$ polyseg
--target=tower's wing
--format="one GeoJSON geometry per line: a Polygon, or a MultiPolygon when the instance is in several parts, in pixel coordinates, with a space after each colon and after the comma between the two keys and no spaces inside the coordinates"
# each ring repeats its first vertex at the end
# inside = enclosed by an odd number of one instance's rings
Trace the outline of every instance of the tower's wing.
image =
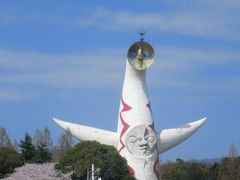
{"type": "Polygon", "coordinates": [[[80,140],[87,140],[94,141],[94,140],[100,143],[108,145],[111,145],[117,148],[118,134],[114,132],[104,130],[90,127],[76,124],[67,122],[54,118],[52,119],[60,126],[64,129],[68,131],[76,138],[80,140]]]}
{"type": "Polygon", "coordinates": [[[162,153],[177,145],[189,137],[199,129],[203,124],[206,120],[208,118],[204,118],[197,121],[189,123],[183,126],[177,128],[169,129],[162,130],[158,135],[158,147],[159,153],[162,153]]]}

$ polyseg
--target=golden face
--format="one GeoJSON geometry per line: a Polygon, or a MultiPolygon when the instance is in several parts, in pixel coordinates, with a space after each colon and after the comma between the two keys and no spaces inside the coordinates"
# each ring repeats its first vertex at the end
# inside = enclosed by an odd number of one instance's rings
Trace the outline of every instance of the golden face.
{"type": "Polygon", "coordinates": [[[127,58],[128,56],[128,61],[131,65],[133,67],[138,70],[143,70],[147,68],[153,63],[154,55],[154,51],[151,45],[146,42],[142,41],[140,41],[135,43],[129,48],[127,58]]]}

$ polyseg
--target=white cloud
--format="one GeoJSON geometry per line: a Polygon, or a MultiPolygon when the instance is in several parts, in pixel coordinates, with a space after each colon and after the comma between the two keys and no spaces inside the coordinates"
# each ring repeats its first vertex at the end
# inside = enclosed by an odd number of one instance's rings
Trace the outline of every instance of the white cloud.
{"type": "Polygon", "coordinates": [[[155,10],[151,11],[145,11],[140,13],[134,9],[124,8],[127,10],[114,10],[106,7],[99,7],[95,9],[84,10],[80,15],[74,17],[70,16],[56,15],[52,14],[48,15],[49,12],[43,13],[39,12],[19,13],[17,10],[9,12],[6,11],[0,15],[0,21],[2,25],[10,23],[15,23],[47,24],[45,25],[54,24],[60,24],[66,26],[77,26],[81,28],[93,27],[99,30],[110,31],[128,31],[134,29],[134,30],[144,28],[151,31],[172,33],[216,38],[232,40],[239,40],[240,22],[240,11],[239,13],[240,2],[232,0],[228,1],[224,0],[216,1],[209,1],[205,0],[201,1],[180,1],[182,2],[172,0],[172,3],[167,3],[166,8],[159,11],[155,10]]]}
{"type": "Polygon", "coordinates": [[[222,94],[221,98],[223,98],[230,95],[230,94],[239,92],[240,88],[240,78],[239,73],[231,73],[231,71],[237,67],[240,67],[240,54],[238,51],[228,50],[209,50],[186,48],[168,47],[163,46],[155,48],[158,55],[153,66],[149,72],[149,80],[152,85],[163,88],[177,88],[183,90],[194,92],[195,94],[198,92],[209,94],[208,96],[216,96],[218,93],[222,94]]]}
{"type": "Polygon", "coordinates": [[[172,32],[175,33],[189,35],[194,35],[210,37],[215,37],[223,39],[239,39],[238,33],[240,29],[239,24],[240,24],[240,20],[233,15],[226,14],[216,13],[210,9],[201,9],[201,11],[195,9],[191,11],[187,10],[183,10],[164,12],[159,12],[139,13],[127,11],[112,11],[108,9],[104,8],[98,8],[90,16],[84,17],[80,17],[77,23],[83,27],[94,27],[98,29],[110,31],[120,31],[132,29],[138,29],[143,27],[152,31],[172,32]]]}
{"type": "MultiPolygon", "coordinates": [[[[80,54],[51,54],[32,52],[23,52],[0,50],[0,69],[5,69],[1,74],[0,81],[1,85],[22,87],[33,84],[43,86],[66,88],[65,87],[78,87],[102,88],[119,86],[123,80],[125,61],[125,56],[121,52],[121,50],[107,49],[100,49],[89,52],[83,52],[80,54]]],[[[203,82],[190,82],[191,80],[185,76],[204,77],[206,76],[203,74],[198,74],[203,72],[205,68],[209,68],[211,66],[217,67],[225,71],[232,70],[225,68],[226,65],[239,66],[240,53],[236,51],[214,51],[198,49],[197,49],[161,46],[156,48],[156,54],[157,54],[155,62],[149,71],[151,78],[150,82],[156,85],[166,86],[187,87],[203,87],[207,85],[210,88],[218,87],[224,82],[228,84],[229,89],[240,88],[235,86],[240,83],[240,79],[236,77],[228,77],[222,78],[220,82],[217,77],[213,77],[214,83],[207,79],[201,81],[203,82]],[[183,79],[187,82],[183,81],[179,79],[183,79]]]]}
{"type": "Polygon", "coordinates": [[[29,100],[34,98],[38,95],[35,93],[34,95],[33,92],[22,90],[16,90],[10,89],[4,88],[6,89],[0,89],[0,100],[3,101],[14,101],[29,100]]]}
{"type": "MultiPolygon", "coordinates": [[[[240,62],[240,54],[238,51],[234,50],[209,50],[205,49],[189,48],[180,47],[168,46],[158,46],[160,47],[156,47],[157,57],[156,57],[159,68],[166,69],[165,65],[171,67],[175,72],[175,68],[179,69],[180,68],[185,68],[189,69],[202,68],[211,65],[221,65],[226,63],[229,64],[235,63],[239,64],[240,62]]],[[[167,69],[168,71],[171,69],[167,69]]]]}
{"type": "Polygon", "coordinates": [[[10,85],[16,85],[37,84],[50,86],[67,87],[73,87],[78,86],[83,87],[87,86],[96,87],[105,85],[109,86],[113,85],[121,79],[120,73],[121,69],[124,69],[124,59],[120,59],[119,52],[112,50],[110,54],[107,50],[94,51],[89,53],[77,54],[50,54],[31,52],[16,52],[12,51],[0,50],[0,67],[6,71],[0,76],[0,82],[10,85]]]}

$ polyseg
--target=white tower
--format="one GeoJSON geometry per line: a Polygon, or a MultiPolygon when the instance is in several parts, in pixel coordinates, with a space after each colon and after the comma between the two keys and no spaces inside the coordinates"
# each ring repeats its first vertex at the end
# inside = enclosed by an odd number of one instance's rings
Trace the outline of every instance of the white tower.
{"type": "Polygon", "coordinates": [[[112,145],[119,151],[120,155],[126,158],[129,166],[129,171],[136,179],[143,180],[160,180],[159,163],[159,154],[175,146],[189,137],[205,122],[206,118],[184,125],[179,128],[167,129],[157,132],[155,130],[150,103],[146,87],[146,69],[154,62],[154,51],[150,44],[144,41],[143,37],[144,33],[141,33],[142,37],[139,42],[134,43],[129,49],[127,57],[125,77],[123,85],[122,96],[120,103],[118,122],[118,128],[117,132],[112,132],[62,121],[54,118],[55,122],[63,128],[70,131],[73,136],[80,140],[94,140],[103,144],[112,145]]]}

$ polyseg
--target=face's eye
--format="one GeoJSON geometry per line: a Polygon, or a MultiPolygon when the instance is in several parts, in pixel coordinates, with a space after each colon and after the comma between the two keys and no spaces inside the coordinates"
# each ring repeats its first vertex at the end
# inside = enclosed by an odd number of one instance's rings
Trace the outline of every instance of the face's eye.
{"type": "Polygon", "coordinates": [[[133,143],[137,142],[137,137],[133,136],[131,136],[128,138],[129,142],[133,143]]]}
{"type": "Polygon", "coordinates": [[[148,54],[146,50],[143,54],[143,57],[146,58],[148,57],[148,54]]]}
{"type": "Polygon", "coordinates": [[[131,52],[130,56],[132,60],[136,58],[136,53],[135,52],[131,52]]]}
{"type": "Polygon", "coordinates": [[[155,141],[155,137],[153,136],[147,136],[146,139],[147,142],[152,143],[155,141]]]}

